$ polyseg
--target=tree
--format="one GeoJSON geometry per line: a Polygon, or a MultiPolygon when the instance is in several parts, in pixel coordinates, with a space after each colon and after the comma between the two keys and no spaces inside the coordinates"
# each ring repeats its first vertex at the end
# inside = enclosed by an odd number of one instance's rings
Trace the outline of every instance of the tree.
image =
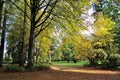
{"type": "Polygon", "coordinates": [[[115,46],[118,48],[118,54],[120,51],[120,44],[119,39],[120,39],[119,35],[120,31],[120,23],[119,25],[120,18],[119,20],[120,14],[119,16],[120,13],[119,12],[120,6],[119,8],[120,4],[120,1],[118,0],[96,0],[98,1],[96,5],[95,3],[95,7],[97,12],[101,12],[105,15],[107,15],[112,18],[112,19],[115,23],[115,26],[117,27],[114,27],[113,32],[115,34],[114,39],[115,46]]]}
{"type": "Polygon", "coordinates": [[[20,55],[19,66],[24,66],[24,57],[23,57],[25,53],[24,54],[25,42],[25,35],[26,31],[25,33],[26,25],[26,14],[25,16],[26,13],[27,5],[25,1],[25,0],[24,1],[24,13],[25,11],[24,15],[24,19],[23,24],[21,35],[22,34],[21,38],[22,36],[21,41],[21,46],[20,55]]]}
{"type": "Polygon", "coordinates": [[[73,58],[74,56],[74,47],[72,43],[67,43],[65,40],[65,44],[63,41],[62,51],[63,55],[63,60],[65,60],[69,63],[73,58]]]}
{"type": "MultiPolygon", "coordinates": [[[[0,67],[2,67],[2,63],[3,63],[4,47],[5,47],[5,33],[6,33],[6,26],[7,26],[7,14],[8,14],[8,11],[5,4],[3,5],[3,3],[5,3],[5,1],[4,0],[1,0],[1,3],[0,3],[1,5],[0,5],[0,8],[1,10],[0,11],[1,13],[0,13],[0,27],[2,31],[1,31],[1,42],[0,41],[1,45],[0,45],[0,67]],[[4,15],[3,15],[4,16],[2,21],[2,10],[4,11],[4,15]],[[3,10],[3,8],[5,9],[3,10]],[[5,6],[5,7],[4,7],[5,6]],[[3,21],[3,22],[2,22],[3,21]]],[[[10,8],[8,7],[8,9],[10,8]]]]}
{"type": "Polygon", "coordinates": [[[3,5],[4,1],[2,0],[0,0],[0,29],[2,27],[1,23],[2,19],[2,17],[3,5]]]}
{"type": "MultiPolygon", "coordinates": [[[[101,62],[103,62],[102,59],[99,58],[103,58],[103,60],[106,60],[112,52],[115,52],[111,49],[113,48],[113,44],[114,38],[113,40],[114,34],[111,32],[112,30],[115,26],[115,23],[111,20],[112,19],[106,16],[101,13],[98,13],[97,16],[97,18],[94,24],[94,31],[93,35],[94,37],[92,45],[93,45],[93,49],[96,49],[92,51],[94,52],[93,53],[97,56],[94,56],[94,58],[97,58],[101,60],[101,62]]],[[[96,59],[95,62],[96,64],[96,59]]]]}
{"type": "Polygon", "coordinates": [[[35,55],[33,56],[37,57],[35,59],[37,60],[35,60],[37,64],[38,62],[41,63],[51,61],[47,58],[51,56],[49,56],[50,52],[50,49],[52,44],[51,41],[51,36],[52,34],[51,29],[53,28],[48,27],[50,28],[48,28],[42,32],[41,31],[41,35],[38,36],[35,40],[35,55]]]}
{"type": "Polygon", "coordinates": [[[47,27],[48,27],[48,26],[50,23],[52,19],[50,21],[47,25],[45,24],[47,20],[48,19],[49,19],[51,13],[55,6],[57,2],[57,0],[53,1],[55,0],[50,0],[46,3],[45,4],[46,0],[41,1],[43,2],[38,2],[38,0],[32,0],[30,1],[31,11],[31,17],[30,15],[31,20],[30,33],[29,42],[28,57],[28,69],[32,69],[33,67],[33,52],[32,54],[33,50],[34,38],[39,34],[47,27]],[[37,17],[39,11],[40,11],[44,8],[39,8],[39,5],[41,7],[45,6],[43,11],[41,15],[39,15],[39,16],[36,21],[36,17],[37,17]],[[38,29],[40,30],[35,34],[35,30],[38,29]]]}
{"type": "MultiPolygon", "coordinates": [[[[22,36],[22,30],[23,24],[21,24],[22,22],[21,23],[22,18],[21,14],[18,14],[18,16],[14,18],[17,18],[15,20],[17,21],[15,21],[11,23],[9,23],[13,26],[11,27],[13,28],[9,29],[9,33],[7,37],[7,53],[12,55],[13,60],[13,64],[14,63],[20,64],[21,63],[20,59],[21,60],[20,56],[21,58],[21,47],[22,39],[21,40],[22,36]]],[[[27,55],[22,55],[23,56],[25,57],[27,55]]],[[[25,53],[25,49],[24,47],[24,51],[25,53]]],[[[23,42],[26,43],[26,42],[27,41],[23,42]]],[[[23,61],[24,63],[24,60],[23,61]]]]}
{"type": "MultiPolygon", "coordinates": [[[[24,62],[25,64],[26,52],[27,54],[26,50],[28,50],[28,39],[29,33],[28,35],[29,26],[28,28],[29,24],[28,22],[29,22],[25,15],[26,14],[24,14],[18,10],[14,11],[12,11],[16,9],[16,7],[12,5],[13,4],[9,2],[11,6],[10,10],[9,11],[10,13],[8,19],[8,27],[7,34],[8,32],[7,39],[7,53],[8,55],[12,55],[13,61],[13,63],[16,63],[20,65],[18,66],[23,66],[24,62]]],[[[23,9],[24,7],[24,11],[26,11],[26,5],[24,4],[17,4],[20,5],[23,9]]],[[[16,3],[18,3],[17,1],[16,3]]]]}
{"type": "MultiPolygon", "coordinates": [[[[2,38],[1,41],[2,44],[0,46],[0,67],[2,67],[3,57],[3,51],[4,47],[3,49],[4,44],[3,46],[4,41],[3,43],[4,39],[3,36],[4,38],[4,34],[3,34],[1,38],[2,38]]],[[[4,3],[3,0],[0,0],[0,27],[2,30],[2,23],[1,25],[2,21],[2,15],[3,3],[4,3]]],[[[3,29],[2,33],[4,33],[4,31],[3,29]]]]}
{"type": "MultiPolygon", "coordinates": [[[[80,37],[74,36],[73,39],[74,37],[74,42],[77,42],[76,46],[79,43],[80,46],[75,49],[79,48],[80,51],[78,52],[82,54],[80,55],[83,56],[87,58],[91,63],[92,64],[96,64],[96,61],[94,61],[95,59],[94,60],[94,55],[96,55],[96,52],[94,52],[94,49],[102,49],[104,50],[99,52],[100,53],[102,53],[100,54],[104,53],[103,51],[108,54],[110,54],[110,51],[114,51],[111,49],[112,47],[114,34],[111,32],[110,31],[114,28],[114,24],[116,24],[111,20],[112,19],[108,17],[103,15],[102,13],[97,13],[99,14],[95,14],[91,15],[93,16],[95,20],[92,24],[90,21],[90,25],[88,22],[88,25],[85,25],[89,28],[87,29],[89,30],[81,31],[82,33],[80,37]],[[92,29],[92,33],[91,34],[91,30],[88,29],[90,28],[92,29]],[[79,40],[79,41],[76,40],[80,39],[79,40]]],[[[96,50],[98,51],[100,50],[96,50]]]]}
{"type": "MultiPolygon", "coordinates": [[[[29,38],[29,42],[28,55],[28,63],[27,65],[28,69],[33,69],[33,49],[35,48],[33,48],[35,37],[37,37],[42,31],[46,29],[51,22],[53,18],[54,17],[49,17],[51,16],[51,12],[52,12],[55,6],[58,1],[59,0],[41,0],[43,1],[35,0],[30,0],[30,1],[25,1],[27,6],[29,7],[30,15],[28,13],[24,15],[28,16],[26,17],[30,19],[30,31],[29,35],[30,34],[29,38]],[[29,4],[28,2],[29,2],[31,3],[29,4]]],[[[20,10],[24,13],[25,13],[18,5],[11,0],[12,3],[20,10]]]]}
{"type": "Polygon", "coordinates": [[[55,28],[58,29],[59,34],[58,32],[59,39],[56,40],[60,40],[57,42],[61,42],[58,44],[62,47],[60,48],[64,48],[60,45],[64,44],[63,45],[65,44],[66,47],[67,43],[65,42],[64,41],[65,38],[69,41],[67,42],[72,41],[73,46],[75,44],[77,44],[75,47],[76,50],[74,51],[77,53],[74,53],[75,57],[75,58],[79,58],[79,56],[78,56],[80,53],[79,54],[80,50],[78,50],[82,48],[78,47],[81,45],[76,43],[79,43],[80,42],[79,37],[81,40],[82,35],[81,37],[81,32],[86,29],[84,25],[83,24],[83,19],[82,14],[85,14],[86,9],[87,10],[90,3],[89,4],[89,0],[81,1],[83,0],[76,0],[78,1],[72,0],[71,1],[65,0],[61,0],[59,4],[56,7],[54,11],[55,12],[51,14],[53,15],[57,18],[53,21],[57,24],[54,25],[58,27],[55,28]]]}
{"type": "MultiPolygon", "coordinates": [[[[4,53],[5,40],[6,27],[7,15],[7,10],[5,9],[3,22],[3,28],[1,38],[1,51],[0,49],[1,53],[0,54],[2,54],[2,58],[4,53]]],[[[3,60],[3,58],[1,59],[3,60]]],[[[2,62],[3,62],[4,61],[2,61],[2,62]]]]}

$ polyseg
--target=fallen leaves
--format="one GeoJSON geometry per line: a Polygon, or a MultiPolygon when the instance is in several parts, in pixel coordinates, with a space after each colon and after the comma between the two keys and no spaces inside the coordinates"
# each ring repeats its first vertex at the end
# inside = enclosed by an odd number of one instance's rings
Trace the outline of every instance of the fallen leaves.
{"type": "MultiPolygon", "coordinates": [[[[9,73],[11,72],[7,73],[8,72],[2,72],[0,69],[0,80],[120,80],[120,72],[117,73],[117,72],[115,73],[116,72],[114,71],[104,71],[106,70],[102,71],[103,70],[99,71],[101,70],[92,70],[92,71],[91,73],[87,73],[82,71],[78,72],[80,70],[76,71],[71,71],[73,72],[69,71],[60,71],[60,69],[58,70],[44,70],[40,71],[28,72],[15,72],[9,73]],[[97,74],[93,74],[92,72],[96,73],[97,71],[97,74]],[[116,74],[110,74],[110,73],[114,73],[116,74]],[[102,72],[102,75],[101,73],[102,72]]],[[[89,72],[91,70],[84,70],[89,72]]]]}

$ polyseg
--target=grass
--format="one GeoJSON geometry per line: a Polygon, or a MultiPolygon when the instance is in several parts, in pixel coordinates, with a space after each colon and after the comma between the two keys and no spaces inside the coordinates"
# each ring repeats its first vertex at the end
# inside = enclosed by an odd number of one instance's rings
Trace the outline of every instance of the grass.
{"type": "Polygon", "coordinates": [[[80,61],[76,63],[71,62],[67,63],[66,61],[59,61],[57,62],[52,62],[53,65],[66,67],[81,67],[89,64],[89,62],[87,61],[80,61]]]}
{"type": "Polygon", "coordinates": [[[21,71],[19,72],[25,71],[25,68],[23,67],[21,67],[17,65],[8,65],[5,67],[5,71],[8,72],[16,72],[21,71]]]}

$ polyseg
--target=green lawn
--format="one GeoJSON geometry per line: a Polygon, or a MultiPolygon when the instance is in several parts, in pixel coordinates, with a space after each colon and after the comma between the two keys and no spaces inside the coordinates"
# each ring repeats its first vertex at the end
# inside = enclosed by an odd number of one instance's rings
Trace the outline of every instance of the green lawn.
{"type": "Polygon", "coordinates": [[[69,63],[65,62],[67,61],[58,61],[56,62],[52,62],[53,65],[66,67],[79,67],[84,66],[89,64],[89,62],[87,61],[80,61],[76,63],[71,62],[69,63]]]}

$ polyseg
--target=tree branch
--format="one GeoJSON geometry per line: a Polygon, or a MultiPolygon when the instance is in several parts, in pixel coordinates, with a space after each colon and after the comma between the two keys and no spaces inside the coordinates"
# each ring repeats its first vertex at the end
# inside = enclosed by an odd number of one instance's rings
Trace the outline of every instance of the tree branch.
{"type": "Polygon", "coordinates": [[[30,6],[26,0],[24,0],[24,1],[29,8],[30,8],[30,6]]]}
{"type": "Polygon", "coordinates": [[[44,30],[50,25],[53,19],[53,17],[46,26],[42,25],[38,32],[35,34],[35,38],[44,30]],[[44,26],[43,28],[41,27],[44,26]]]}
{"type": "Polygon", "coordinates": [[[38,6],[38,10],[39,10],[39,6],[40,6],[46,1],[44,0],[40,2],[39,2],[38,6]]]}
{"type": "Polygon", "coordinates": [[[47,5],[46,6],[46,7],[43,11],[41,15],[39,17],[35,22],[36,25],[41,19],[46,12],[47,8],[48,9],[50,2],[50,0],[47,5]]]}
{"type": "MultiPolygon", "coordinates": [[[[57,0],[56,0],[52,8],[48,14],[48,16],[46,16],[46,18],[39,24],[34,28],[36,28],[45,23],[50,16],[57,2],[57,0]]],[[[41,18],[42,18],[42,17],[41,16],[41,18]]]]}
{"type": "Polygon", "coordinates": [[[16,4],[10,0],[11,3],[22,12],[29,18],[27,19],[31,19],[28,15],[28,14],[23,11],[25,10],[23,10],[18,6],[16,5],[18,4],[16,4]]]}

